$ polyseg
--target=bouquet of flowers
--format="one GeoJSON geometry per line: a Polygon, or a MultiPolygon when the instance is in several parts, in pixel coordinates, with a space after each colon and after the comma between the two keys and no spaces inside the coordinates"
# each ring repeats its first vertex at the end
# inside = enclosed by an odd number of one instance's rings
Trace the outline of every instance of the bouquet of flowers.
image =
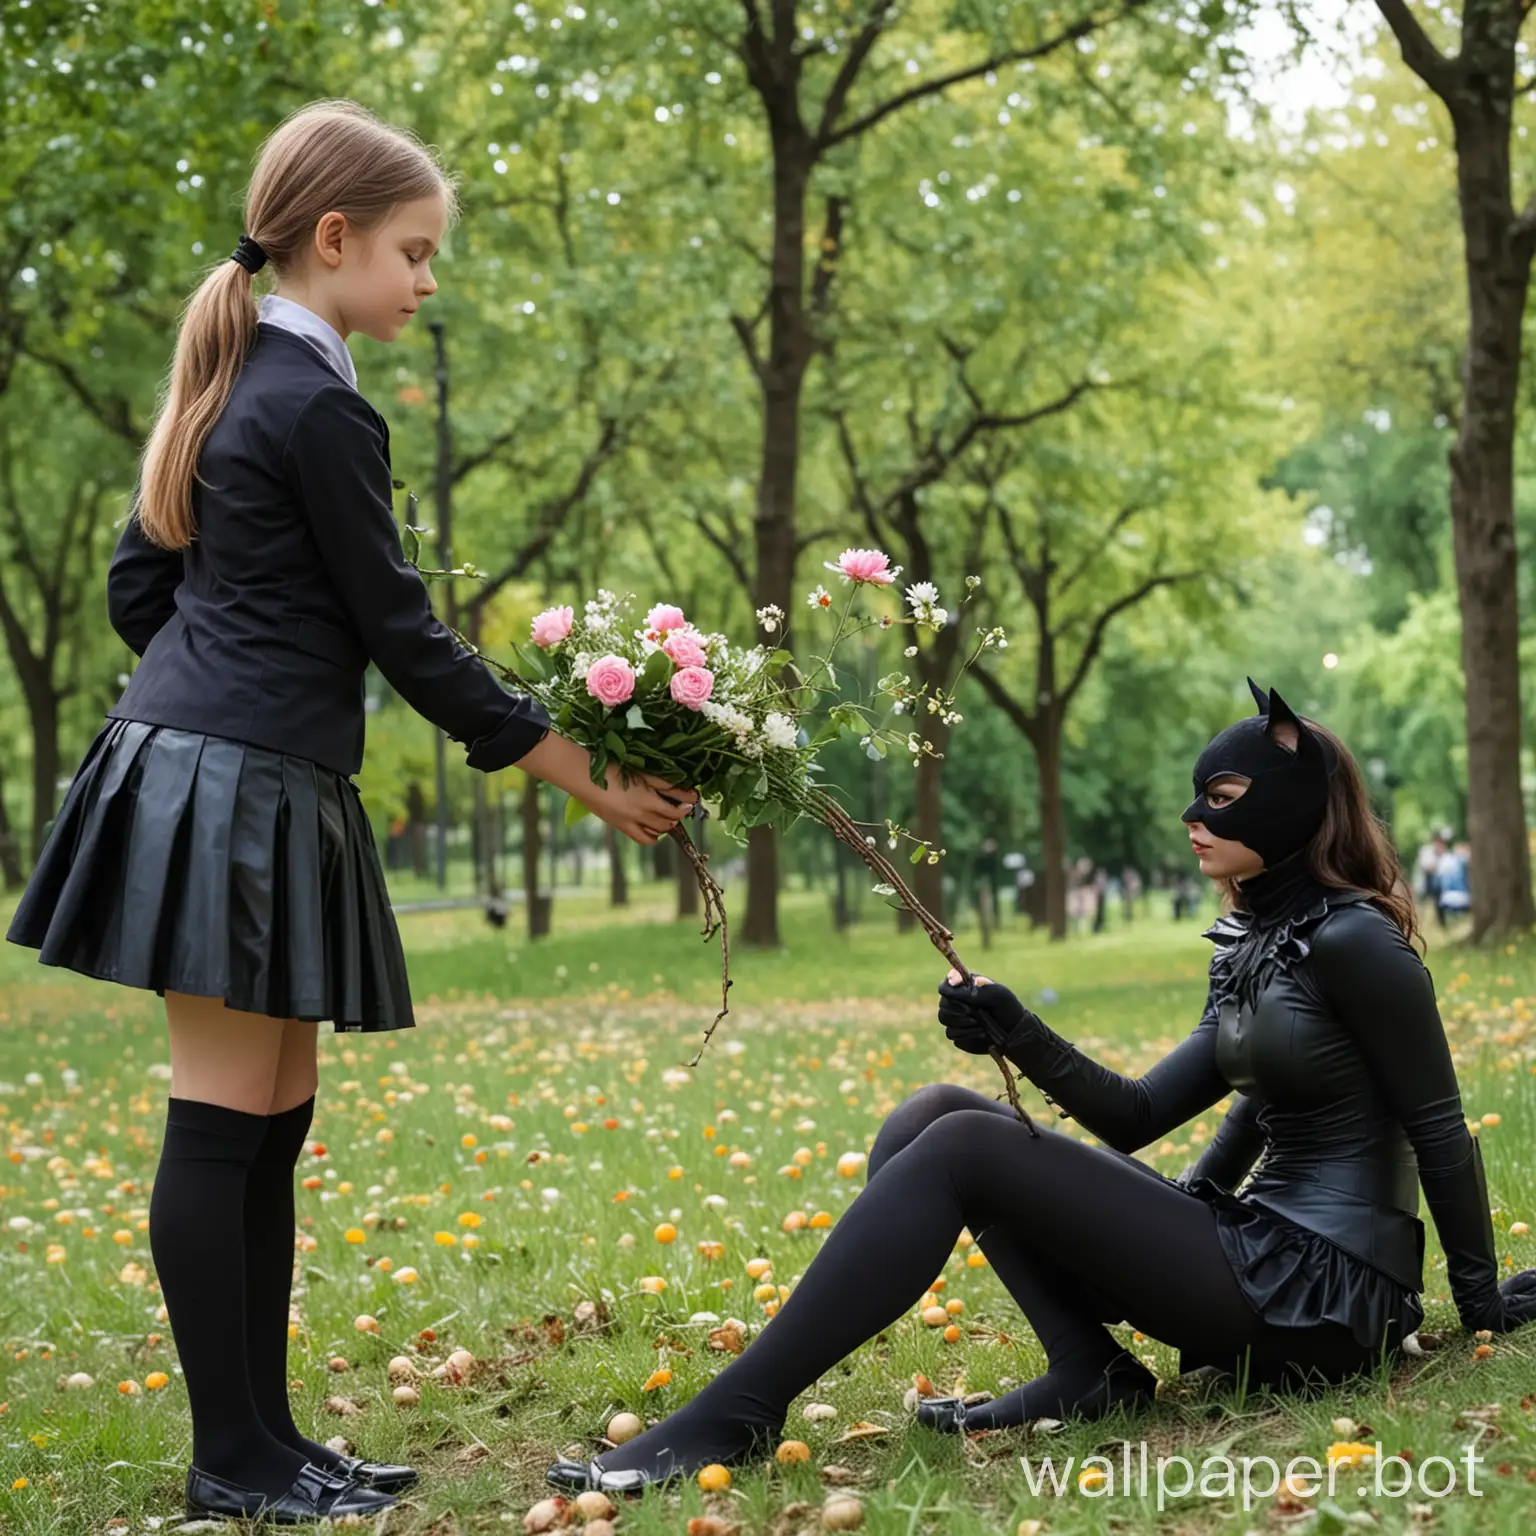
{"type": "MultiPolygon", "coordinates": [[[[827,566],[848,589],[836,628],[823,652],[798,666],[791,652],[773,642],[785,632],[786,615],[774,606],[755,615],[767,641],[744,648],[723,634],[701,631],[672,603],[656,603],[638,620],[633,598],[602,590],[577,613],[572,605],[548,608],[533,619],[529,638],[506,663],[473,650],[514,686],[543,702],[557,731],[590,751],[593,782],[605,785],[609,765],[697,788],[701,801],[727,834],[741,840],[750,827],[767,824],[785,830],[801,817],[811,817],[854,851],[878,877],[877,893],[899,897],[961,976],[968,976],[946,927],[925,909],[876,842],[820,781],[819,751],[846,732],[857,731],[865,753],[880,758],[895,749],[914,761],[935,749],[919,733],[875,720],[873,708],[840,696],[835,653],[852,636],[872,628],[940,629],[951,620],[932,582],[907,587],[905,614],[854,614],[858,596],[893,586],[901,571],[879,550],[849,549],[827,566]]],[[[721,935],[722,1004],[690,1065],[695,1065],[729,1008],[730,970],[729,932],[722,891],[684,826],[672,831],[702,890],[705,940],[721,935]]],[[[896,719],[926,709],[953,725],[962,719],[953,698],[894,671],[877,683],[896,719]]],[[[888,821],[885,841],[894,850],[904,837],[913,844],[909,861],[936,863],[943,853],[888,821]]],[[[1007,646],[1001,628],[982,632],[961,673],[987,648],[1007,646]]],[[[819,585],[806,601],[818,613],[839,607],[832,594],[819,585]]],[[[1014,1110],[1027,1125],[1007,1062],[995,1052],[1014,1110]]],[[[568,824],[588,813],[574,798],[565,809],[568,824]]],[[[971,600],[981,579],[968,575],[963,603],[971,600]]],[[[425,577],[477,574],[467,567],[455,572],[421,571],[425,577]]],[[[407,551],[414,559],[417,529],[408,528],[407,551]]]]}

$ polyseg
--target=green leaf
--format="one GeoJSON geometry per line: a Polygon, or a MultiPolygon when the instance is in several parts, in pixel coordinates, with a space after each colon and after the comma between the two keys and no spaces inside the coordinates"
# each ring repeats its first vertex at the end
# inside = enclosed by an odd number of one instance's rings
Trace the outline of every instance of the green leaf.
{"type": "Polygon", "coordinates": [[[909,861],[911,865],[917,865],[927,854],[927,850],[921,843],[913,849],[909,861]]]}
{"type": "Polygon", "coordinates": [[[604,735],[604,743],[612,757],[621,764],[628,763],[628,756],[623,739],[614,730],[607,730],[604,735]]]}
{"type": "Polygon", "coordinates": [[[569,827],[573,826],[583,818],[591,813],[588,807],[574,796],[568,796],[565,804],[563,818],[565,826],[569,827]]]}
{"type": "Polygon", "coordinates": [[[636,690],[643,692],[656,692],[666,687],[674,669],[672,660],[663,652],[658,650],[650,655],[640,673],[636,690]]]}
{"type": "Polygon", "coordinates": [[[630,707],[626,714],[626,723],[629,729],[637,731],[651,729],[644,716],[641,706],[637,704],[630,707]]]}
{"type": "Polygon", "coordinates": [[[419,559],[420,551],[420,540],[416,529],[408,524],[404,527],[402,534],[402,545],[405,557],[408,563],[416,565],[419,559]]]}

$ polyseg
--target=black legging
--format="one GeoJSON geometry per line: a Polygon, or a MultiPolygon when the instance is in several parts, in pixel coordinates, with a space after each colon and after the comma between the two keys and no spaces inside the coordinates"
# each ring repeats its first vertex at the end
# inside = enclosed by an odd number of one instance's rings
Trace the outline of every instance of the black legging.
{"type": "Polygon", "coordinates": [[[1241,1291],[1221,1248],[1212,1207],[1128,1156],[1047,1130],[1030,1138],[1007,1107],[964,1088],[940,1084],[921,1089],[887,1117],[870,1155],[867,1186],[846,1211],[779,1312],[741,1356],[679,1412],[598,1460],[604,1470],[642,1467],[657,1476],[741,1457],[757,1440],[780,1433],[792,1399],[866,1340],[906,1314],[942,1269],[963,1227],[969,1229],[1042,1341],[1049,1371],[966,1420],[968,1428],[1065,1415],[1097,1390],[1100,1411],[1149,1397],[1155,1381],[1104,1327],[1120,1320],[1170,1345],[1231,1359],[1254,1383],[1302,1373],[1334,1382],[1372,1365],[1373,1357],[1338,1323],[1286,1330],[1262,1322],[1241,1291]],[[1121,1384],[1107,1399],[1102,1389],[1108,1372],[1121,1384]]]}

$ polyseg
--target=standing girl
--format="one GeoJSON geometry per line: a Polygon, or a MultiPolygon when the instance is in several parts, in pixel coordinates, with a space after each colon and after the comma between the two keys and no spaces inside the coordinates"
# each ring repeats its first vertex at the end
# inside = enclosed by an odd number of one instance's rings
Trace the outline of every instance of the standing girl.
{"type": "Polygon", "coordinates": [[[297,1522],[387,1509],[416,1473],[337,1455],[298,1431],[287,1400],[287,1333],[295,1219],[293,1176],[315,1109],[317,1022],[363,1033],[414,1026],[401,944],[356,784],[364,747],[364,671],[370,660],[410,706],[466,746],[469,765],[489,773],[513,763],[568,792],[632,840],[651,845],[687,812],[694,794],[651,782],[591,784],[587,751],[555,734],[539,702],[506,692],[434,616],[423,581],[404,559],[392,508],[387,423],[359,393],[344,338],[354,331],[392,343],[436,285],[429,265],[457,208],[451,181],[420,141],[349,102],[318,102],[289,117],[264,144],[244,205],[246,235],[190,298],[162,407],[144,453],[139,494],[109,571],[108,606],[113,627],[143,660],[80,766],[7,935],[51,964],[164,994],[173,1080],[148,1222],[151,1247],[186,1383],[194,1427],[187,1512],[297,1522]],[[277,291],[255,304],[251,277],[270,261],[277,291]]]}

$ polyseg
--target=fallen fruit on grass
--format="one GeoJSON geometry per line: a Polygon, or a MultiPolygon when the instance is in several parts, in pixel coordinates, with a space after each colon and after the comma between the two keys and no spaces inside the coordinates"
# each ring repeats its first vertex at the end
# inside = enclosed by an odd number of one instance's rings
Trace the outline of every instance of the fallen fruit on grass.
{"type": "Polygon", "coordinates": [[[152,1391],[162,1390],[168,1385],[169,1377],[164,1372],[153,1372],[146,1377],[145,1384],[146,1388],[152,1391]]]}
{"type": "Polygon", "coordinates": [[[325,1399],[323,1405],[324,1411],[339,1416],[347,1417],[359,1415],[364,1411],[360,1405],[352,1399],[344,1396],[332,1396],[325,1399]]]}
{"type": "Polygon", "coordinates": [[[654,1230],[653,1236],[657,1242],[664,1245],[673,1243],[678,1235],[676,1226],[671,1223],[661,1223],[654,1230]]]}
{"type": "Polygon", "coordinates": [[[354,1319],[354,1328],[361,1333],[378,1334],[380,1330],[380,1325],[375,1317],[365,1314],[354,1319]]]}
{"type": "Polygon", "coordinates": [[[562,1497],[557,1496],[537,1501],[525,1515],[523,1522],[525,1532],[532,1536],[554,1529],[565,1522],[568,1501],[562,1497]]]}
{"type": "Polygon", "coordinates": [[[861,1172],[867,1162],[867,1154],[856,1152],[846,1152],[839,1157],[837,1164],[837,1173],[841,1176],[847,1178],[853,1178],[861,1172]]]}
{"type": "Polygon", "coordinates": [[[686,1528],[687,1536],[737,1536],[738,1526],[718,1516],[706,1515],[690,1519],[686,1528]]]}
{"type": "Polygon", "coordinates": [[[787,1440],[778,1447],[775,1456],[778,1463],[784,1465],[798,1464],[809,1460],[811,1452],[808,1446],[803,1442],[795,1440],[787,1440]]]}
{"type": "Polygon", "coordinates": [[[930,1327],[941,1327],[948,1323],[949,1315],[943,1306],[933,1305],[924,1309],[921,1315],[923,1322],[930,1327]]]}
{"type": "Polygon", "coordinates": [[[697,1475],[697,1481],[700,1488],[706,1492],[724,1491],[731,1486],[731,1472],[722,1464],[712,1464],[701,1469],[697,1475]]]}
{"type": "Polygon", "coordinates": [[[420,1395],[416,1388],[408,1384],[401,1384],[394,1387],[392,1393],[393,1399],[397,1406],[404,1407],[414,1407],[420,1404],[420,1395]]]}
{"type": "Polygon", "coordinates": [[[825,1501],[822,1510],[822,1523],[825,1528],[831,1530],[854,1530],[863,1525],[864,1509],[860,1500],[844,1495],[836,1495],[825,1501]]]}
{"type": "Polygon", "coordinates": [[[389,1362],[387,1368],[388,1379],[393,1383],[412,1382],[418,1379],[419,1373],[413,1361],[404,1356],[395,1356],[389,1362]]]}
{"type": "Polygon", "coordinates": [[[574,1502],[574,1509],[577,1516],[585,1522],[610,1519],[616,1512],[615,1507],[605,1494],[596,1490],[589,1490],[578,1495],[574,1502]]]}
{"type": "Polygon", "coordinates": [[[337,1356],[330,1358],[327,1363],[327,1368],[334,1373],[342,1373],[351,1369],[350,1362],[343,1357],[337,1356]]]}
{"type": "Polygon", "coordinates": [[[643,1426],[641,1419],[632,1412],[622,1412],[615,1415],[609,1422],[606,1429],[606,1438],[615,1445],[622,1444],[634,1438],[641,1433],[643,1426]]]}
{"type": "Polygon", "coordinates": [[[747,1262],[746,1272],[749,1277],[755,1280],[760,1280],[769,1274],[771,1270],[771,1262],[765,1258],[755,1258],[747,1262]]]}
{"type": "Polygon", "coordinates": [[[672,1379],[672,1373],[670,1369],[663,1367],[652,1372],[644,1384],[642,1390],[647,1392],[659,1389],[669,1385],[672,1379]]]}
{"type": "Polygon", "coordinates": [[[66,1388],[74,1390],[83,1390],[94,1386],[94,1379],[86,1372],[77,1372],[68,1376],[65,1381],[66,1388]]]}

